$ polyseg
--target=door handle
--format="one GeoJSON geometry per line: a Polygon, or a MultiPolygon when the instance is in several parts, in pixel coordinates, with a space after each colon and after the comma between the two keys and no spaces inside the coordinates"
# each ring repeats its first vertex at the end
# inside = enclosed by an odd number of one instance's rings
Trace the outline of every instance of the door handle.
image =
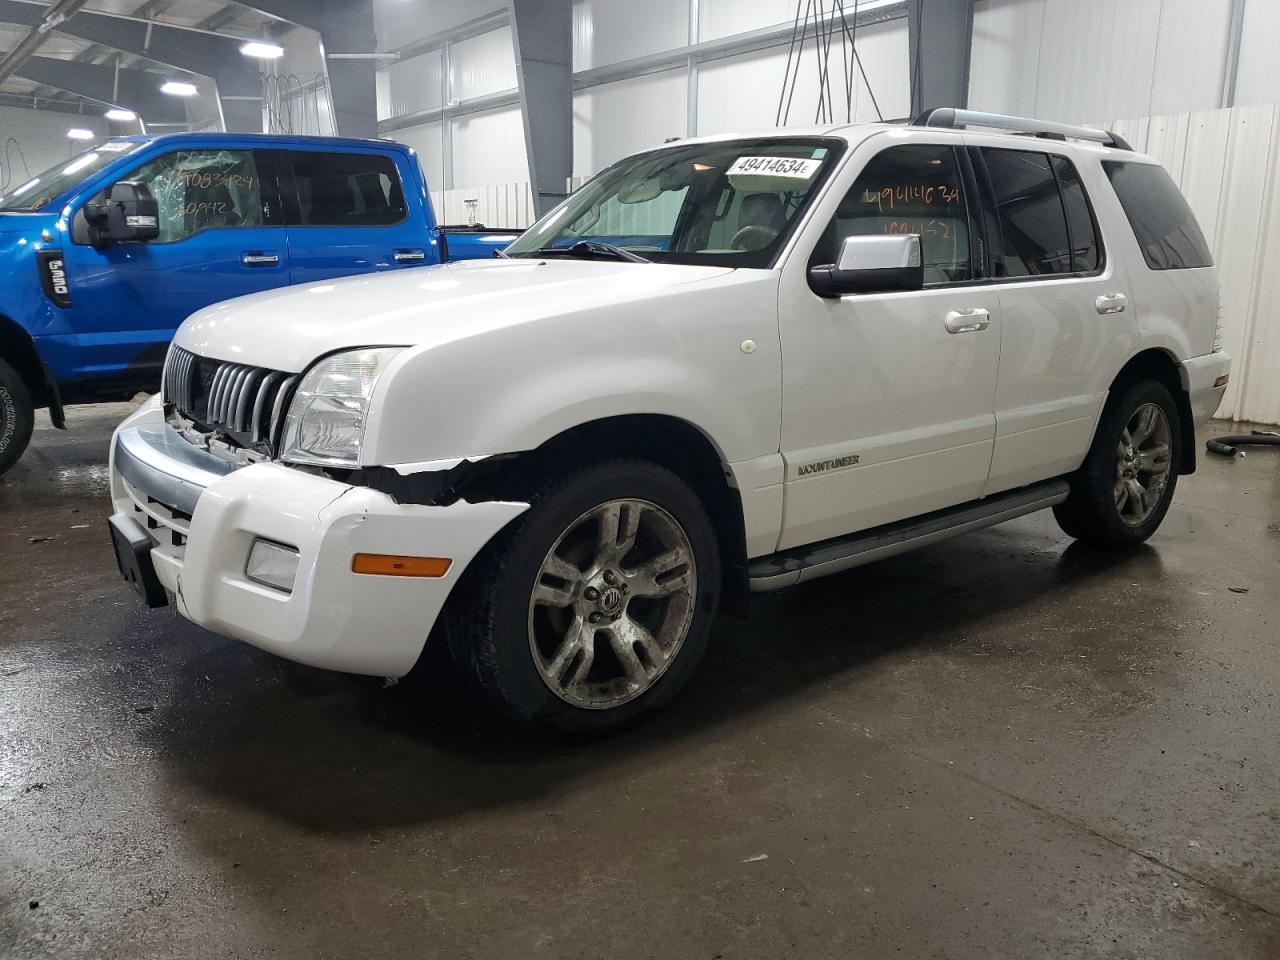
{"type": "Polygon", "coordinates": [[[1115,293],[1098,296],[1095,301],[1096,312],[1101,315],[1119,314],[1125,311],[1127,306],[1127,299],[1123,293],[1115,293]]]}
{"type": "Polygon", "coordinates": [[[982,331],[990,325],[990,312],[984,308],[972,308],[974,309],[955,310],[949,311],[944,318],[944,324],[947,332],[955,334],[982,331]]]}
{"type": "Polygon", "coordinates": [[[279,264],[280,260],[279,255],[268,253],[258,253],[244,252],[241,257],[241,261],[243,266],[258,267],[274,266],[279,264]]]}
{"type": "Polygon", "coordinates": [[[423,262],[426,258],[425,250],[413,250],[407,249],[405,250],[396,250],[393,255],[393,259],[397,263],[423,262]]]}

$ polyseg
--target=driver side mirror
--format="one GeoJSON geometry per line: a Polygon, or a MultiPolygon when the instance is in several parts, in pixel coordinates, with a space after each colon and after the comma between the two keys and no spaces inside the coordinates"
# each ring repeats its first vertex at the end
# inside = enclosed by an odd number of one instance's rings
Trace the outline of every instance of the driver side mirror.
{"type": "Polygon", "coordinates": [[[852,236],[845,238],[841,246],[837,263],[811,266],[808,273],[810,286],[818,295],[827,298],[837,298],[845,294],[920,290],[923,286],[923,272],[920,237],[914,234],[852,236]]]}
{"type": "Polygon", "coordinates": [[[105,200],[87,203],[83,211],[90,230],[90,242],[97,246],[120,242],[141,242],[156,239],[159,235],[158,204],[147,186],[141,182],[121,181],[108,188],[105,200]]]}

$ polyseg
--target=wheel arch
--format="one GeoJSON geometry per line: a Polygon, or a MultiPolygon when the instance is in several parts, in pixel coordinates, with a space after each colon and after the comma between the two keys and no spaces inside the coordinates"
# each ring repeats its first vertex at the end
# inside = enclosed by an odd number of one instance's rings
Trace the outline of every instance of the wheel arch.
{"type": "Polygon", "coordinates": [[[633,457],[659,463],[688,483],[706,507],[716,531],[722,559],[722,611],[738,617],[747,615],[750,594],[747,573],[745,521],[741,498],[721,450],[703,430],[686,420],[663,414],[625,414],[588,421],[562,431],[531,450],[506,457],[496,473],[485,482],[497,489],[519,487],[554,465],[569,460],[576,462],[633,457]]]}
{"type": "Polygon", "coordinates": [[[52,392],[33,340],[26,330],[8,317],[0,314],[0,356],[14,368],[22,378],[30,393],[35,407],[49,406],[52,401],[52,392]]]}
{"type": "Polygon", "coordinates": [[[1178,410],[1180,425],[1180,438],[1181,454],[1178,468],[1180,474],[1187,475],[1195,472],[1197,465],[1195,429],[1189,394],[1183,378],[1181,363],[1172,352],[1160,347],[1153,347],[1142,350],[1129,359],[1112,381],[1110,391],[1113,395],[1121,384],[1144,379],[1151,379],[1161,383],[1170,391],[1178,410]]]}

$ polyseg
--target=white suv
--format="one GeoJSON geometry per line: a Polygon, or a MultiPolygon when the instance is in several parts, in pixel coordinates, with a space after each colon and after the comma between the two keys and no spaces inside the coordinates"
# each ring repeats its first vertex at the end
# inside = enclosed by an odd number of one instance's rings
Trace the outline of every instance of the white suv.
{"type": "Polygon", "coordinates": [[[123,573],[154,606],[172,599],[191,621],[308,665],[397,677],[417,664],[427,642],[444,643],[483,693],[517,719],[586,734],[613,729],[661,706],[691,677],[717,611],[746,614],[750,592],[775,589],[1050,506],[1068,535],[1105,547],[1133,546],[1151,536],[1167,511],[1178,476],[1195,468],[1194,427],[1216,409],[1230,365],[1218,348],[1219,288],[1202,233],[1166,171],[1107,132],[944,109],[906,125],[860,125],[681,141],[618,162],[572,195],[496,259],[346,279],[249,296],[196,313],[176,334],[161,393],[118,428],[112,444],[113,537],[123,573]]]}

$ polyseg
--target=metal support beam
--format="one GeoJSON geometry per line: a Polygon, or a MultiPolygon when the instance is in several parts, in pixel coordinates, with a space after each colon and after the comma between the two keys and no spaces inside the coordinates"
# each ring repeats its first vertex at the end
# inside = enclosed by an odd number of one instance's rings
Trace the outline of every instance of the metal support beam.
{"type": "Polygon", "coordinates": [[[181,101],[158,92],[159,78],[152,74],[130,69],[36,56],[32,56],[16,70],[16,75],[105,105],[129,108],[139,114],[145,122],[163,123],[185,121],[185,110],[181,101]]]}
{"type": "Polygon", "coordinates": [[[372,0],[243,0],[242,5],[268,15],[318,32],[326,63],[329,91],[338,133],[344,136],[373,138],[377,135],[376,61],[372,56],[353,58],[344,55],[374,55],[377,49],[372,0]]]}
{"type": "MultiPolygon", "coordinates": [[[[166,66],[177,74],[209,77],[215,81],[220,95],[261,98],[262,92],[261,74],[239,52],[240,40],[193,32],[185,29],[80,11],[76,16],[57,27],[58,32],[166,66]]],[[[258,132],[262,130],[261,105],[238,101],[220,103],[227,130],[258,132]]],[[[45,8],[14,0],[0,0],[0,22],[31,24],[33,10],[38,19],[45,8]]],[[[157,78],[157,91],[161,81],[157,78]]]]}
{"type": "Polygon", "coordinates": [[[46,41],[50,33],[84,6],[87,0],[59,0],[50,7],[41,9],[38,20],[30,25],[29,33],[0,61],[0,84],[14,74],[30,56],[34,54],[46,41]]]}
{"type": "Polygon", "coordinates": [[[932,107],[967,107],[973,32],[974,0],[907,0],[912,114],[917,115],[932,107]]]}
{"type": "Polygon", "coordinates": [[[540,217],[567,196],[568,181],[572,173],[573,144],[572,102],[573,94],[572,39],[572,0],[508,0],[508,11],[511,21],[519,92],[535,211],[540,217]]]}

